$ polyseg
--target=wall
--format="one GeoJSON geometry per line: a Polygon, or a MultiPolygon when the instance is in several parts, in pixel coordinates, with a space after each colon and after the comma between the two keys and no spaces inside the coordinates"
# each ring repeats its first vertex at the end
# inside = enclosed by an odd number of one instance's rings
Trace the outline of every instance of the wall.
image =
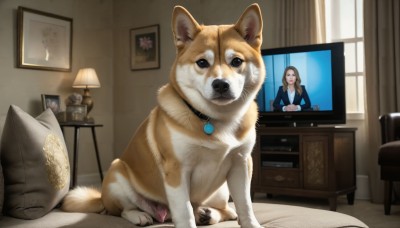
{"type": "MultiPolygon", "coordinates": [[[[114,136],[113,115],[113,6],[113,0],[87,0],[83,1],[59,0],[0,0],[0,105],[0,130],[4,122],[10,104],[15,104],[33,116],[37,116],[42,111],[41,94],[56,94],[61,96],[62,107],[65,111],[65,99],[73,92],[83,93],[83,90],[72,89],[72,84],[79,69],[85,67],[95,67],[101,84],[101,88],[91,90],[91,94],[94,99],[94,107],[91,114],[98,123],[102,123],[105,127],[97,129],[97,134],[103,167],[106,170],[111,162],[113,155],[114,136]],[[63,16],[73,18],[73,27],[72,72],[63,72],[23,69],[16,67],[16,55],[17,51],[16,42],[16,18],[18,5],[63,16]]],[[[87,174],[96,173],[97,169],[92,139],[89,129],[82,129],[78,170],[79,174],[87,174]]],[[[66,139],[70,156],[72,151],[72,130],[66,130],[66,139]]]]}
{"type": "MultiPolygon", "coordinates": [[[[91,113],[98,123],[103,123],[104,127],[98,129],[97,134],[103,168],[104,172],[108,168],[113,158],[122,152],[136,129],[156,103],[156,94],[159,87],[167,82],[169,73],[175,54],[170,24],[173,7],[178,4],[187,8],[200,23],[209,24],[234,23],[248,5],[254,2],[258,2],[262,10],[264,19],[264,39],[263,48],[275,47],[278,43],[273,37],[277,19],[274,12],[276,0],[253,1],[243,0],[220,1],[206,0],[145,0],[56,0],[0,0],[0,135],[9,104],[16,104],[35,117],[41,112],[41,105],[40,94],[59,94],[63,100],[73,92],[83,92],[71,88],[74,79],[79,69],[85,67],[95,67],[102,85],[101,89],[92,89],[91,93],[96,103],[91,113]],[[73,56],[71,72],[62,72],[20,69],[16,67],[16,10],[18,5],[73,18],[73,56]],[[157,70],[139,71],[131,71],[129,64],[129,29],[154,24],[160,24],[161,48],[161,68],[157,70]]],[[[86,175],[97,174],[97,170],[91,137],[88,131],[82,129],[78,171],[80,175],[86,175]]],[[[357,127],[356,166],[358,175],[366,175],[368,170],[366,166],[365,151],[366,139],[363,120],[349,120],[348,126],[357,127]]],[[[70,152],[72,152],[72,131],[68,129],[66,138],[70,152]]]]}
{"type": "MultiPolygon", "coordinates": [[[[115,147],[117,156],[124,150],[135,130],[146,117],[150,111],[156,104],[156,97],[157,91],[161,86],[167,82],[171,66],[175,57],[175,49],[171,29],[171,18],[173,9],[175,5],[181,5],[188,9],[199,23],[210,24],[232,24],[236,22],[246,7],[256,1],[240,0],[231,0],[227,5],[225,1],[215,1],[205,0],[167,1],[149,0],[145,1],[135,0],[116,0],[114,9],[115,19],[115,89],[114,93],[115,111],[115,147]],[[161,60],[161,68],[156,70],[138,71],[130,71],[129,60],[129,30],[133,28],[154,24],[159,24],[161,40],[160,46],[161,60]]],[[[269,26],[270,21],[269,17],[272,13],[272,7],[269,7],[271,1],[258,1],[261,8],[264,14],[265,28],[269,26]]],[[[264,40],[270,40],[267,33],[264,32],[264,40]]],[[[267,42],[265,42],[263,47],[267,47],[267,42]]]]}
{"type": "MultiPolygon", "coordinates": [[[[115,21],[115,30],[114,51],[115,82],[114,100],[115,106],[115,152],[116,156],[123,152],[135,130],[146,117],[150,111],[156,104],[156,96],[158,88],[167,82],[171,65],[175,56],[175,48],[173,42],[171,28],[171,18],[173,7],[177,5],[181,5],[188,9],[198,22],[206,24],[234,24],[246,7],[254,2],[259,4],[263,13],[264,27],[263,35],[264,37],[263,48],[269,48],[276,47],[280,42],[273,37],[273,31],[277,30],[276,26],[278,18],[274,11],[277,0],[252,1],[244,0],[219,1],[207,0],[166,1],[154,0],[141,1],[137,0],[116,0],[114,9],[115,21]],[[154,24],[160,24],[161,48],[161,68],[156,70],[140,71],[130,71],[129,60],[129,29],[154,24]]],[[[369,198],[367,170],[365,155],[365,132],[363,120],[348,120],[347,126],[358,128],[356,135],[356,172],[362,181],[356,194],[358,198],[369,198]]]]}

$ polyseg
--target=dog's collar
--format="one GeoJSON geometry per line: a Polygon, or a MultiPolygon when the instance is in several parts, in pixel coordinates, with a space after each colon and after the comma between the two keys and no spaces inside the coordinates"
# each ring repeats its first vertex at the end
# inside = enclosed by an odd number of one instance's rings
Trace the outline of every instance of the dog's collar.
{"type": "Polygon", "coordinates": [[[210,117],[204,114],[197,110],[192,106],[185,100],[184,101],[191,111],[197,116],[201,119],[205,121],[209,121],[210,119],[210,117]]]}
{"type": "Polygon", "coordinates": [[[206,121],[203,126],[203,132],[208,135],[211,135],[214,131],[214,126],[210,121],[211,118],[208,116],[204,114],[197,110],[192,106],[185,100],[184,101],[185,103],[194,114],[202,120],[206,121]]]}

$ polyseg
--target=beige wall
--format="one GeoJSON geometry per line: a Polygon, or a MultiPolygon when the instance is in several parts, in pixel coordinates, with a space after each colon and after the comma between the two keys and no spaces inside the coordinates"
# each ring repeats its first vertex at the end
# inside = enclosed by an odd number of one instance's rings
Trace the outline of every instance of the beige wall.
{"type": "MultiPolygon", "coordinates": [[[[227,5],[227,1],[195,0],[178,1],[156,0],[145,1],[119,0],[115,2],[114,12],[115,16],[115,91],[114,95],[115,109],[115,147],[117,156],[123,151],[135,130],[154,106],[156,103],[156,94],[159,87],[167,82],[171,66],[175,56],[175,48],[172,37],[171,26],[171,18],[173,7],[178,4],[183,6],[189,10],[199,23],[210,24],[234,24],[246,7],[256,1],[240,0],[231,0],[227,5]],[[159,70],[139,71],[130,71],[129,62],[129,29],[144,26],[154,24],[160,24],[161,67],[159,70]]],[[[272,13],[272,7],[269,7],[271,0],[258,1],[264,15],[264,19],[266,24],[264,28],[271,26],[269,17],[272,13]]],[[[264,29],[264,39],[268,41],[270,39],[264,29]]],[[[264,42],[264,47],[268,47],[268,42],[264,42]]]]}
{"type": "MultiPolygon", "coordinates": [[[[82,93],[82,90],[72,90],[72,83],[79,69],[85,67],[95,67],[102,87],[98,89],[92,89],[91,93],[95,103],[91,114],[97,122],[104,124],[104,127],[97,130],[97,134],[103,166],[107,168],[113,157],[114,136],[113,117],[113,11],[113,0],[104,1],[92,0],[79,1],[63,0],[0,0],[0,129],[1,129],[10,104],[15,104],[35,117],[42,112],[41,94],[57,94],[61,96],[62,107],[65,111],[65,98],[73,92],[82,93]],[[16,12],[18,5],[63,16],[73,18],[73,43],[72,72],[59,72],[16,68],[16,12]]],[[[79,174],[96,173],[97,169],[92,140],[89,129],[81,129],[81,150],[79,156],[79,174]]],[[[72,130],[66,130],[66,138],[70,155],[72,151],[72,130]]]]}
{"type": "MultiPolygon", "coordinates": [[[[173,7],[177,4],[182,5],[188,9],[199,22],[206,24],[234,23],[248,5],[254,2],[258,2],[262,10],[264,19],[264,48],[275,47],[277,43],[271,32],[276,24],[274,16],[274,5],[277,0],[252,1],[244,0],[221,1],[215,0],[188,0],[182,1],[162,0],[20,0],[0,0],[0,132],[9,104],[16,104],[31,114],[36,115],[41,112],[40,94],[60,94],[63,100],[74,91],[81,92],[70,88],[79,68],[91,66],[97,70],[102,87],[98,89],[92,89],[91,93],[95,100],[95,106],[91,114],[95,117],[96,121],[105,124],[103,128],[98,129],[98,138],[102,161],[103,169],[107,169],[114,156],[118,156],[123,151],[135,130],[144,119],[156,103],[156,94],[159,87],[167,82],[169,73],[175,54],[175,48],[173,44],[170,22],[173,7]],[[73,35],[73,70],[69,73],[36,70],[16,69],[16,10],[18,6],[24,6],[73,18],[74,22],[73,35]],[[129,64],[129,29],[145,26],[154,24],[160,24],[161,68],[157,70],[139,71],[131,71],[129,64]]],[[[89,174],[97,172],[92,142],[88,131],[82,130],[82,140],[79,168],[79,174],[89,174]]],[[[364,120],[348,121],[348,126],[357,127],[357,174],[367,174],[364,150],[365,141],[364,120]]],[[[72,150],[72,131],[67,131],[67,137],[70,152],[72,150]]]]}
{"type": "MultiPolygon", "coordinates": [[[[167,82],[171,65],[175,56],[175,49],[173,44],[171,28],[170,24],[173,7],[177,4],[181,5],[188,9],[192,14],[200,23],[209,24],[221,24],[234,23],[238,18],[247,6],[254,2],[258,2],[263,13],[264,25],[264,29],[263,33],[264,39],[263,48],[277,47],[278,41],[274,37],[271,31],[275,30],[276,23],[274,15],[275,3],[280,0],[249,1],[245,0],[218,1],[216,0],[190,0],[182,1],[150,0],[144,1],[136,0],[116,0],[114,9],[115,19],[115,66],[115,87],[114,98],[115,108],[114,112],[115,118],[115,151],[116,155],[120,154],[126,146],[135,130],[144,119],[156,103],[156,94],[159,87],[167,82]],[[129,29],[153,24],[159,24],[161,33],[161,67],[159,70],[142,71],[130,71],[129,66],[129,29]]],[[[348,120],[347,126],[358,128],[356,135],[356,165],[357,175],[367,175],[365,144],[366,146],[364,120],[348,120]]]]}

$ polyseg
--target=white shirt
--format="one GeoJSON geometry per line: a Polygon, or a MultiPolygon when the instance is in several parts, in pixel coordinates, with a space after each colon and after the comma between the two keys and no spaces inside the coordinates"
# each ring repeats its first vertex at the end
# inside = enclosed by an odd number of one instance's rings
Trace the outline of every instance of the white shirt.
{"type": "MultiPolygon", "coordinates": [[[[294,99],[296,91],[296,90],[291,91],[289,88],[287,91],[288,93],[288,97],[291,105],[292,104],[293,104],[294,99]]],[[[297,111],[301,111],[301,109],[300,105],[297,105],[297,111]]],[[[284,111],[286,111],[286,106],[285,106],[281,109],[284,111]]]]}
{"type": "Polygon", "coordinates": [[[288,91],[288,95],[290,103],[291,104],[293,104],[294,99],[295,95],[295,90],[291,91],[289,90],[291,89],[286,90],[288,91]]]}

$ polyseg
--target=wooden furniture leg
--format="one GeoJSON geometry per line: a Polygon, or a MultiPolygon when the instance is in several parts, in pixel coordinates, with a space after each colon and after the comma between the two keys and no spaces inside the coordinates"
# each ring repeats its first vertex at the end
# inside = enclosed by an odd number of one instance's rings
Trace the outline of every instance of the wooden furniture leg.
{"type": "Polygon", "coordinates": [[[79,127],[75,127],[74,130],[74,143],[73,160],[73,171],[71,184],[71,188],[75,187],[77,182],[77,172],[78,158],[79,140],[80,129],[79,127]]]}
{"type": "Polygon", "coordinates": [[[354,192],[347,194],[347,200],[349,205],[354,205],[355,192],[354,192]]]}
{"type": "Polygon", "coordinates": [[[102,182],[103,180],[103,176],[101,164],[100,159],[98,147],[97,142],[95,130],[95,127],[93,127],[91,128],[92,132],[92,135],[95,148],[96,157],[97,159],[97,163],[98,167],[101,180],[102,182]]]}
{"type": "Polygon", "coordinates": [[[390,215],[391,206],[391,202],[392,190],[393,185],[392,181],[390,181],[386,180],[384,186],[384,209],[385,215],[390,215]]]}

